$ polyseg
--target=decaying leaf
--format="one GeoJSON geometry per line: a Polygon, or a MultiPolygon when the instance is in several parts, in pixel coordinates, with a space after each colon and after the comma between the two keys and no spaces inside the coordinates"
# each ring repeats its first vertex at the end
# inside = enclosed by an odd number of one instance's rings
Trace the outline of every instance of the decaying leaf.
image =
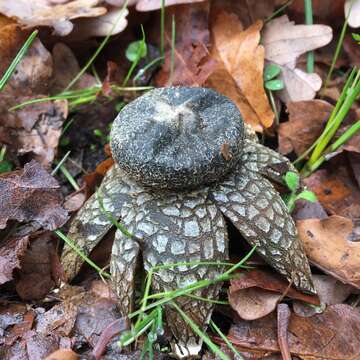
{"type": "MultiPolygon", "coordinates": [[[[14,112],[7,112],[8,104],[12,102],[14,98],[8,97],[9,98],[2,97],[0,100],[0,110],[4,115],[0,124],[0,141],[9,145],[9,148],[14,150],[20,155],[31,154],[32,158],[36,160],[45,166],[49,166],[55,158],[57,148],[62,129],[62,126],[67,116],[68,108],[66,100],[59,100],[52,102],[48,101],[31,105],[14,112]]],[[[25,101],[30,99],[28,97],[17,98],[25,101]]]]}
{"type": "MultiPolygon", "coordinates": [[[[59,93],[64,90],[80,71],[80,67],[78,62],[73,52],[66,44],[62,43],[56,43],[52,49],[53,69],[53,74],[51,84],[51,93],[55,94],[59,93]]],[[[80,89],[95,86],[97,82],[95,78],[91,75],[85,72],[75,84],[74,83],[73,89],[80,89]]]]}
{"type": "Polygon", "coordinates": [[[102,1],[100,0],[76,0],[65,3],[59,3],[49,0],[37,0],[32,2],[30,7],[28,0],[19,0],[14,2],[10,2],[6,0],[0,0],[0,12],[8,17],[15,17],[21,25],[30,28],[40,26],[49,26],[53,27],[57,35],[64,36],[70,33],[73,28],[73,24],[70,20],[83,17],[97,17],[103,15],[107,12],[106,8],[98,6],[102,1]]]}
{"type": "Polygon", "coordinates": [[[334,172],[330,166],[317,171],[307,178],[304,179],[304,182],[309,189],[315,193],[318,199],[329,214],[334,214],[346,217],[352,220],[356,223],[360,217],[360,189],[357,182],[354,178],[352,169],[347,164],[346,157],[342,154],[331,161],[331,166],[337,169],[334,172]]]}
{"type": "MultiPolygon", "coordinates": [[[[217,53],[223,64],[223,66],[233,79],[237,86],[236,93],[233,89],[231,93],[227,92],[223,93],[231,98],[231,95],[237,95],[235,100],[244,117],[245,121],[255,126],[256,130],[263,127],[270,127],[274,119],[274,115],[272,111],[264,89],[263,80],[264,56],[264,47],[259,45],[262,22],[258,20],[245,31],[236,15],[221,11],[216,16],[213,20],[212,27],[212,34],[217,53]]],[[[214,88],[220,90],[224,90],[224,86],[215,82],[212,74],[209,80],[214,88]]]]}
{"type": "Polygon", "coordinates": [[[316,219],[299,220],[297,223],[298,231],[306,252],[310,261],[327,273],[342,281],[360,289],[360,242],[352,241],[353,237],[353,224],[351,220],[343,217],[334,215],[322,220],[316,219]]]}
{"type": "Polygon", "coordinates": [[[14,23],[10,20],[5,17],[0,15],[0,56],[1,60],[0,65],[0,76],[2,76],[16,55],[17,52],[21,47],[26,38],[26,34],[22,31],[20,29],[19,25],[14,23]]]}
{"type": "Polygon", "coordinates": [[[26,53],[26,54],[21,60],[6,86],[1,94],[1,98],[4,94],[8,95],[10,94],[14,96],[13,105],[18,104],[20,99],[17,98],[21,95],[26,96],[34,96],[34,94],[47,94],[48,91],[51,84],[51,79],[53,71],[53,67],[52,58],[50,53],[41,42],[39,39],[36,39],[26,53]]]}
{"type": "Polygon", "coordinates": [[[282,70],[280,78],[284,81],[285,89],[277,93],[284,102],[291,101],[300,101],[313,99],[321,86],[321,78],[315,73],[310,74],[306,73],[301,70],[296,68],[296,60],[302,54],[326,45],[332,40],[332,31],[331,27],[324,25],[296,25],[288,19],[287,14],[270,21],[264,28],[262,35],[262,42],[265,48],[265,57],[267,61],[277,64],[282,70]]]}
{"type": "Polygon", "coordinates": [[[267,315],[275,310],[276,306],[282,295],[277,293],[272,292],[258,288],[247,288],[239,291],[235,294],[230,291],[229,296],[229,301],[231,306],[237,313],[242,319],[249,320],[254,320],[262,317],[267,315]]]}
{"type": "MultiPolygon", "coordinates": [[[[148,11],[157,10],[161,8],[162,4],[162,0],[138,0],[137,4],[136,5],[136,10],[141,11],[148,11]]],[[[202,2],[205,0],[165,0],[164,3],[165,6],[169,6],[183,4],[190,4],[198,2],[202,2]]]]}
{"type": "Polygon", "coordinates": [[[23,236],[14,236],[4,240],[2,240],[0,248],[0,284],[6,283],[8,281],[12,280],[12,273],[15,268],[20,268],[20,260],[21,256],[25,253],[29,240],[29,235],[23,236]]]}
{"type": "Polygon", "coordinates": [[[35,161],[30,161],[32,162],[25,164],[24,170],[3,174],[0,178],[0,229],[4,229],[8,220],[16,220],[20,222],[27,222],[34,221],[38,223],[46,229],[53,230],[63,225],[67,219],[67,212],[60,206],[61,200],[59,189],[59,185],[55,179],[51,176],[35,161]]]}
{"type": "MultiPolygon", "coordinates": [[[[347,305],[340,304],[327,307],[324,313],[305,318],[291,313],[288,331],[288,341],[291,354],[298,357],[303,360],[317,360],[324,359],[329,360],[350,359],[355,360],[359,358],[360,354],[360,340],[358,336],[360,332],[360,313],[359,309],[347,305]]],[[[230,329],[228,339],[241,351],[245,351],[251,354],[259,354],[263,353],[263,359],[271,353],[280,353],[277,336],[277,320],[275,314],[271,314],[263,318],[251,322],[241,321],[230,329]]],[[[224,342],[219,339],[215,339],[219,344],[224,342]]]]}
{"type": "Polygon", "coordinates": [[[228,294],[231,307],[235,310],[242,319],[251,320],[257,319],[266,315],[275,310],[279,300],[285,295],[287,297],[304,301],[316,305],[320,304],[317,297],[304,294],[289,286],[288,282],[278,275],[268,271],[257,269],[244,272],[239,279],[231,280],[228,294]]]}
{"type": "Polygon", "coordinates": [[[176,22],[176,40],[174,52],[174,72],[171,78],[171,23],[167,22],[168,25],[165,30],[166,49],[167,49],[165,61],[161,70],[157,75],[155,79],[157,86],[179,85],[184,86],[202,86],[215,68],[215,61],[211,59],[207,47],[210,41],[210,36],[208,26],[209,3],[203,3],[172,7],[167,10],[167,15],[170,19],[174,14],[176,22]]]}
{"type": "MultiPolygon", "coordinates": [[[[4,90],[0,95],[0,142],[7,144],[9,150],[20,155],[25,155],[31,159],[35,159],[45,166],[49,166],[55,157],[63,123],[67,117],[68,111],[67,100],[51,101],[32,104],[15,111],[8,111],[12,106],[17,105],[27,100],[31,100],[35,97],[43,97],[50,92],[52,86],[58,90],[61,85],[60,75],[57,69],[55,80],[53,76],[53,63],[52,56],[38,39],[33,44],[19,64],[4,90]]],[[[70,70],[62,72],[65,79],[70,70]]],[[[59,67],[59,61],[57,61],[55,70],[59,67]]],[[[54,50],[56,54],[59,52],[54,50]]]]}
{"type": "Polygon", "coordinates": [[[31,241],[29,247],[21,259],[21,270],[19,271],[15,281],[16,290],[19,296],[24,300],[40,300],[44,298],[55,285],[52,272],[54,267],[53,262],[55,261],[56,253],[56,243],[52,241],[50,232],[44,232],[31,241]]]}
{"type": "Polygon", "coordinates": [[[108,298],[99,297],[94,294],[79,287],[71,287],[69,286],[64,289],[62,294],[60,295],[63,300],[58,304],[53,307],[37,319],[36,330],[40,333],[46,335],[55,333],[61,336],[71,336],[72,333],[82,337],[87,343],[94,347],[96,344],[102,331],[112,322],[117,319],[116,303],[108,298]]]}
{"type": "Polygon", "coordinates": [[[356,293],[359,291],[352,286],[345,284],[338,280],[330,276],[326,275],[313,275],[314,286],[315,286],[317,293],[322,304],[330,305],[339,304],[346,300],[350,294],[356,293]]]}
{"type": "Polygon", "coordinates": [[[322,100],[311,100],[307,101],[288,102],[287,107],[289,114],[289,121],[282,123],[280,123],[278,132],[279,140],[279,151],[284,154],[287,154],[293,151],[299,156],[309,148],[320,135],[333,108],[333,106],[327,102],[322,100]]]}

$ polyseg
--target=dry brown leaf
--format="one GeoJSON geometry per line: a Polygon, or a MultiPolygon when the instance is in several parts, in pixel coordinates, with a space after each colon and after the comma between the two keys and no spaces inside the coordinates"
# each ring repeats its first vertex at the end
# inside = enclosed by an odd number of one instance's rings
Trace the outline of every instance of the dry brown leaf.
{"type": "Polygon", "coordinates": [[[66,349],[62,348],[55,351],[46,357],[44,360],[78,360],[80,356],[70,349],[66,349]]]}
{"type": "Polygon", "coordinates": [[[217,48],[213,47],[212,49],[211,56],[217,61],[217,65],[215,69],[206,81],[205,86],[212,88],[225,95],[231,99],[235,103],[239,109],[245,121],[252,126],[255,131],[262,132],[263,128],[259,122],[259,118],[253,110],[243,94],[242,94],[235,81],[229,73],[225,68],[218,54],[217,48]]]}
{"type": "Polygon", "coordinates": [[[349,165],[348,167],[346,156],[340,155],[331,161],[328,167],[317,171],[307,178],[304,179],[304,183],[309,189],[315,193],[318,199],[329,214],[334,215],[338,215],[346,217],[357,223],[360,217],[360,189],[354,176],[353,170],[349,165]]]}
{"type": "MultiPolygon", "coordinates": [[[[53,61],[51,55],[38,39],[36,40],[18,65],[4,90],[0,95],[0,141],[8,146],[10,151],[19,155],[26,155],[30,159],[35,159],[45,166],[49,166],[55,157],[63,123],[67,117],[68,109],[66,100],[33,104],[14,111],[8,111],[12,106],[17,105],[27,100],[31,100],[35,97],[43,97],[50,92],[51,88],[63,91],[61,77],[67,78],[73,67],[68,66],[66,71],[59,72],[66,67],[58,64],[62,62],[57,59],[55,71],[55,80],[53,74],[53,61]]],[[[57,55],[60,51],[53,50],[57,55]]],[[[78,83],[84,84],[84,81],[78,83]]]]}
{"type": "MultiPolygon", "coordinates": [[[[323,313],[307,318],[302,317],[295,314],[291,314],[288,331],[288,343],[291,354],[298,357],[303,360],[344,360],[357,360],[360,356],[360,340],[358,335],[360,332],[360,310],[349,305],[339,304],[329,306],[323,313]]],[[[264,356],[260,359],[266,359],[269,354],[280,352],[277,336],[277,330],[278,326],[275,314],[271,314],[263,318],[249,322],[250,321],[241,321],[237,324],[232,326],[227,337],[240,351],[246,351],[250,353],[248,358],[254,358],[250,355],[263,352],[264,356]]],[[[216,338],[217,343],[222,344],[223,340],[216,338]]]]}
{"type": "Polygon", "coordinates": [[[242,319],[251,320],[257,319],[266,315],[275,310],[279,300],[286,294],[287,297],[304,301],[315,305],[319,305],[319,301],[317,297],[301,293],[295,289],[290,287],[287,281],[281,278],[279,275],[269,271],[258,269],[257,269],[242,272],[241,278],[231,280],[228,294],[230,305],[238,314],[242,319]]]}
{"type": "Polygon", "coordinates": [[[322,220],[316,219],[298,220],[297,225],[298,231],[308,257],[310,261],[327,273],[342,281],[360,289],[360,243],[350,241],[353,236],[353,224],[351,220],[340,216],[335,215],[322,220]]]}
{"type": "MultiPolygon", "coordinates": [[[[212,32],[214,44],[217,49],[218,54],[223,63],[225,68],[234,80],[241,94],[238,100],[243,96],[246,102],[244,106],[238,102],[240,110],[243,114],[245,121],[251,124],[257,123],[258,126],[269,127],[273,124],[274,116],[264,89],[263,80],[264,56],[264,49],[262,45],[259,45],[260,35],[260,31],[262,27],[262,22],[258,21],[245,30],[243,30],[242,26],[236,15],[221,11],[214,19],[212,25],[212,32]],[[247,114],[251,109],[251,117],[247,114]]],[[[213,79],[211,79],[212,84],[216,86],[213,79]]]]}
{"type": "Polygon", "coordinates": [[[25,164],[23,171],[16,171],[0,175],[0,229],[4,229],[8,220],[16,220],[20,222],[26,222],[35,221],[46,229],[53,230],[63,225],[66,221],[68,217],[66,211],[60,206],[61,198],[59,188],[60,187],[56,180],[51,176],[35,161],[25,164]]]}
{"type": "Polygon", "coordinates": [[[349,295],[358,292],[355,288],[336,279],[330,276],[324,275],[313,275],[313,281],[318,295],[322,304],[330,305],[342,303],[347,299],[349,295]]]}
{"type": "MultiPolygon", "coordinates": [[[[80,71],[81,70],[78,62],[74,54],[70,48],[66,44],[60,43],[56,43],[52,50],[53,68],[51,89],[51,93],[55,94],[59,93],[64,90],[80,71]]],[[[80,89],[95,86],[97,82],[94,76],[84,73],[76,83],[74,84],[73,89],[80,89]]]]}
{"type": "Polygon", "coordinates": [[[0,285],[8,281],[12,280],[12,273],[15,268],[20,268],[20,259],[26,250],[29,240],[29,235],[23,236],[14,236],[7,239],[2,240],[0,248],[0,285]]]}
{"type": "Polygon", "coordinates": [[[278,132],[279,140],[279,151],[284,154],[287,154],[293,151],[299,156],[313,144],[315,140],[319,137],[334,106],[325,101],[319,100],[311,100],[307,101],[287,102],[287,109],[289,113],[289,121],[282,123],[280,123],[278,132]]]}
{"type": "MultiPolygon", "coordinates": [[[[136,10],[144,12],[148,11],[157,10],[161,8],[162,4],[162,0],[138,0],[136,7],[136,10]]],[[[183,4],[189,4],[206,1],[204,0],[165,0],[164,3],[165,6],[169,6],[183,4]]]]}
{"type": "Polygon", "coordinates": [[[97,17],[103,15],[107,12],[106,8],[98,6],[102,1],[100,0],[76,0],[62,4],[62,3],[57,4],[49,0],[40,0],[32,1],[30,6],[28,0],[7,1],[9,0],[0,0],[0,12],[8,17],[15,17],[21,25],[23,25],[28,28],[43,26],[50,26],[54,28],[55,34],[62,36],[68,35],[73,30],[73,24],[70,20],[83,17],[97,17]]]}
{"type": "Polygon", "coordinates": [[[215,61],[210,58],[207,47],[210,41],[208,26],[209,3],[205,2],[203,3],[197,3],[189,5],[178,5],[167,10],[167,15],[170,19],[174,14],[176,21],[176,41],[174,53],[174,71],[172,79],[170,79],[171,65],[171,23],[167,22],[168,25],[165,30],[166,52],[165,62],[161,70],[157,75],[155,81],[157,86],[170,86],[168,84],[184,86],[202,86],[214,69],[215,67],[215,61]]]}
{"type": "Polygon", "coordinates": [[[242,319],[249,320],[254,320],[263,317],[267,315],[276,309],[277,304],[282,295],[277,293],[272,292],[258,288],[248,288],[237,292],[237,294],[231,293],[229,295],[229,302],[231,306],[237,313],[242,319]]]}
{"type": "Polygon", "coordinates": [[[12,61],[19,49],[20,49],[26,38],[25,32],[21,31],[19,25],[12,23],[4,17],[0,15],[0,70],[0,77],[2,76],[12,61]]]}
{"type": "Polygon", "coordinates": [[[283,278],[279,274],[272,272],[260,269],[253,269],[248,271],[244,271],[239,279],[235,279],[230,281],[229,293],[234,294],[239,291],[245,289],[255,287],[277,293],[282,295],[286,293],[286,296],[290,298],[299,300],[316,305],[318,305],[319,301],[317,297],[311,295],[305,294],[297,290],[292,287],[289,288],[289,283],[283,278]]]}
{"type": "Polygon", "coordinates": [[[18,295],[24,300],[42,300],[55,285],[52,274],[53,265],[52,264],[56,255],[55,243],[51,238],[51,232],[48,231],[41,234],[31,241],[29,247],[21,259],[21,269],[15,279],[15,285],[18,295]]]}
{"type": "Polygon", "coordinates": [[[22,96],[34,96],[34,94],[47,94],[51,83],[51,79],[53,72],[53,66],[51,54],[44,46],[39,39],[36,39],[19,63],[0,96],[2,97],[5,94],[14,96],[13,104],[19,104],[17,97],[22,96]]]}
{"type": "Polygon", "coordinates": [[[273,14],[276,9],[279,5],[279,0],[268,0],[264,1],[254,0],[212,0],[211,3],[212,12],[215,14],[221,11],[225,11],[229,13],[233,13],[237,15],[241,23],[245,28],[250,26],[255,20],[264,20],[273,14]]]}
{"type": "MultiPolygon", "coordinates": [[[[62,130],[62,126],[68,114],[68,106],[66,100],[49,101],[45,102],[32,104],[14,112],[7,111],[15,99],[11,97],[4,96],[0,98],[0,112],[3,116],[0,122],[0,141],[9,145],[9,148],[17,152],[18,155],[30,154],[31,158],[38,161],[45,166],[49,166],[55,158],[58,144],[62,130]]],[[[15,100],[22,102],[32,98],[27,97],[19,97],[15,100]]]]}

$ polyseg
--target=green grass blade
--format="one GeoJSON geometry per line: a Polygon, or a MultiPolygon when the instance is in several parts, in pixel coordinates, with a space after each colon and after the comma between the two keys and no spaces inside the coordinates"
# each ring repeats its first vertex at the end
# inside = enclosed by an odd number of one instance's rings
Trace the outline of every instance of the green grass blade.
{"type": "Polygon", "coordinates": [[[222,339],[226,344],[231,351],[238,357],[236,358],[240,360],[244,360],[244,359],[241,355],[223,333],[211,319],[210,321],[210,325],[215,331],[222,339]]]}
{"type": "MultiPolygon", "coordinates": [[[[305,23],[308,25],[312,25],[313,23],[313,17],[312,4],[312,0],[304,0],[305,12],[305,23]]],[[[314,71],[314,53],[313,51],[309,51],[307,54],[307,72],[309,73],[313,73],[314,71]]]]}
{"type": "Polygon", "coordinates": [[[4,87],[14,71],[16,67],[24,56],[28,50],[35,39],[38,33],[38,30],[34,30],[28,38],[15,57],[9,67],[8,67],[0,81],[0,93],[4,87]]]}
{"type": "Polygon", "coordinates": [[[65,235],[59,230],[55,230],[54,233],[60,238],[69,246],[75,251],[75,253],[98,272],[100,276],[104,276],[105,277],[110,278],[111,276],[97,265],[83,253],[79,247],[69,238],[65,235]]]}
{"type": "Polygon", "coordinates": [[[199,337],[200,337],[213,353],[217,355],[221,360],[231,360],[209,337],[209,336],[200,329],[197,324],[195,324],[193,320],[189,317],[187,315],[174,301],[170,304],[177,310],[180,315],[184,320],[199,337]]]}

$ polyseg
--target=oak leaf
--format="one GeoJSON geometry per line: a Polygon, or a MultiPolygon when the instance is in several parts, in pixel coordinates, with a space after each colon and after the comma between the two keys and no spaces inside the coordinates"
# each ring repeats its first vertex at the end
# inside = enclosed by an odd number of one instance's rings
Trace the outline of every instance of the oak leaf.
{"type": "Polygon", "coordinates": [[[315,73],[308,74],[296,68],[296,61],[300,55],[328,44],[332,39],[332,31],[331,27],[324,25],[297,25],[288,19],[286,14],[269,22],[264,28],[262,34],[262,42],[265,48],[265,56],[266,60],[281,67],[282,70],[280,78],[284,81],[285,89],[277,93],[284,102],[291,101],[311,100],[315,97],[316,93],[321,87],[321,78],[315,73]]]}
{"type": "Polygon", "coordinates": [[[257,21],[248,28],[245,31],[236,15],[221,11],[217,15],[213,21],[212,26],[212,32],[214,43],[214,56],[222,62],[217,70],[210,76],[208,80],[214,88],[228,96],[236,103],[246,122],[250,123],[257,130],[261,131],[263,127],[270,127],[274,121],[274,116],[264,89],[263,80],[264,56],[264,47],[259,44],[262,25],[262,21],[257,21]],[[230,76],[236,85],[228,88],[221,83],[220,79],[221,75],[225,77],[225,83],[231,83],[230,76]],[[214,81],[216,77],[219,81],[214,81]]]}

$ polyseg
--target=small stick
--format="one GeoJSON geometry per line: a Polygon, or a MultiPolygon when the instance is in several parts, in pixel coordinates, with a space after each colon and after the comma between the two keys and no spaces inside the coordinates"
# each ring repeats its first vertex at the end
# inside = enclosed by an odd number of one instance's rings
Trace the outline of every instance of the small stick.
{"type": "Polygon", "coordinates": [[[105,351],[107,345],[112,338],[117,335],[127,330],[129,330],[130,326],[129,320],[126,316],[116,320],[110,323],[102,332],[97,343],[92,352],[93,357],[97,360],[101,358],[101,356],[105,351]]]}
{"type": "Polygon", "coordinates": [[[288,338],[288,328],[290,317],[290,312],[289,308],[287,304],[278,304],[277,309],[277,330],[278,342],[282,357],[283,360],[291,360],[291,354],[289,349],[288,338]]]}

